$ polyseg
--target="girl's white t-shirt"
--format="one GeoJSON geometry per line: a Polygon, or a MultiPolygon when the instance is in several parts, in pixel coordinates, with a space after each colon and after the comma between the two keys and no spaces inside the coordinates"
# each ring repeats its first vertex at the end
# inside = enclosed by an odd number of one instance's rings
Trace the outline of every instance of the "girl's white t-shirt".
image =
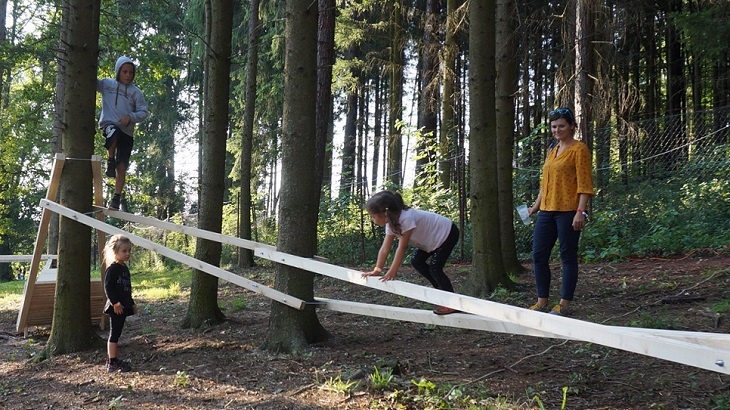
{"type": "MultiPolygon", "coordinates": [[[[399,221],[402,233],[413,230],[411,235],[409,244],[427,252],[432,252],[444,243],[450,233],[452,225],[452,221],[444,216],[431,212],[413,209],[408,209],[401,211],[399,221]]],[[[390,223],[385,223],[386,235],[394,235],[399,238],[402,235],[397,235],[392,229],[390,223]]]]}

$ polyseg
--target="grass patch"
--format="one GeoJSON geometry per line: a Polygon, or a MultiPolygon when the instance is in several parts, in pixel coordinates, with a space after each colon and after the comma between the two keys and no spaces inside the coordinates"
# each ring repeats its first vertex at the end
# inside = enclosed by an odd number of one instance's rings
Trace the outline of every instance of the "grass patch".
{"type": "MultiPolygon", "coordinates": [[[[175,268],[162,271],[154,271],[136,272],[132,269],[132,278],[133,288],[135,295],[143,296],[146,300],[163,300],[177,298],[183,295],[185,289],[188,289],[191,279],[191,269],[175,268]]],[[[0,283],[0,310],[15,310],[19,309],[24,289],[25,281],[12,281],[0,283]]],[[[99,271],[91,271],[90,277],[99,277],[99,271]]]]}

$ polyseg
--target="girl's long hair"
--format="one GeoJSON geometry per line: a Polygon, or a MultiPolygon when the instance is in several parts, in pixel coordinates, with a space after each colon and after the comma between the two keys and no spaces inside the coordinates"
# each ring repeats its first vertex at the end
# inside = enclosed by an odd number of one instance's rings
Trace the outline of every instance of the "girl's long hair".
{"type": "Polygon", "coordinates": [[[405,205],[401,195],[387,190],[376,193],[366,202],[366,210],[371,213],[376,214],[385,214],[390,225],[394,233],[398,235],[402,235],[399,219],[400,214],[402,210],[409,209],[409,206],[405,205]]]}
{"type": "Polygon", "coordinates": [[[116,260],[115,256],[117,252],[118,252],[122,245],[127,244],[131,247],[132,244],[130,239],[125,236],[120,234],[116,234],[111,237],[106,243],[103,253],[104,259],[104,265],[107,267],[116,260]]]}

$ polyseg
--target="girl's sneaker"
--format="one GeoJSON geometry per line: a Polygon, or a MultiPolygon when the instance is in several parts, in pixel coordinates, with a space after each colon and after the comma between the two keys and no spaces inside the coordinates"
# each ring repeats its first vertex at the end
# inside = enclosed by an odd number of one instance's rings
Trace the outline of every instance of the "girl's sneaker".
{"type": "Polygon", "coordinates": [[[131,371],[131,366],[126,362],[117,358],[113,363],[107,359],[106,368],[107,366],[107,372],[127,372],[131,371]]]}
{"type": "Polygon", "coordinates": [[[450,308],[443,306],[439,306],[434,309],[433,308],[433,313],[437,314],[438,315],[446,315],[459,312],[458,310],[450,308]]]}

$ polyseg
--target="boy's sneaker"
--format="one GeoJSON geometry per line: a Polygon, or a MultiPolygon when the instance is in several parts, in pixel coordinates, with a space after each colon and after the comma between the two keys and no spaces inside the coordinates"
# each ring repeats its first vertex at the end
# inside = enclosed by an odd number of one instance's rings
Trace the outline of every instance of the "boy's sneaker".
{"type": "Polygon", "coordinates": [[[129,213],[128,212],[128,205],[126,195],[122,195],[120,198],[120,204],[119,208],[121,212],[129,213]]]}
{"type": "Polygon", "coordinates": [[[107,161],[107,166],[105,174],[109,177],[114,178],[116,177],[116,161],[112,158],[108,158],[107,161]]]}
{"type": "Polygon", "coordinates": [[[108,206],[109,209],[116,210],[120,210],[120,205],[121,199],[120,195],[115,194],[110,202],[108,206]]]}
{"type": "Polygon", "coordinates": [[[113,362],[107,360],[106,366],[109,373],[118,372],[122,373],[131,371],[131,366],[127,362],[117,359],[113,362]]]}

